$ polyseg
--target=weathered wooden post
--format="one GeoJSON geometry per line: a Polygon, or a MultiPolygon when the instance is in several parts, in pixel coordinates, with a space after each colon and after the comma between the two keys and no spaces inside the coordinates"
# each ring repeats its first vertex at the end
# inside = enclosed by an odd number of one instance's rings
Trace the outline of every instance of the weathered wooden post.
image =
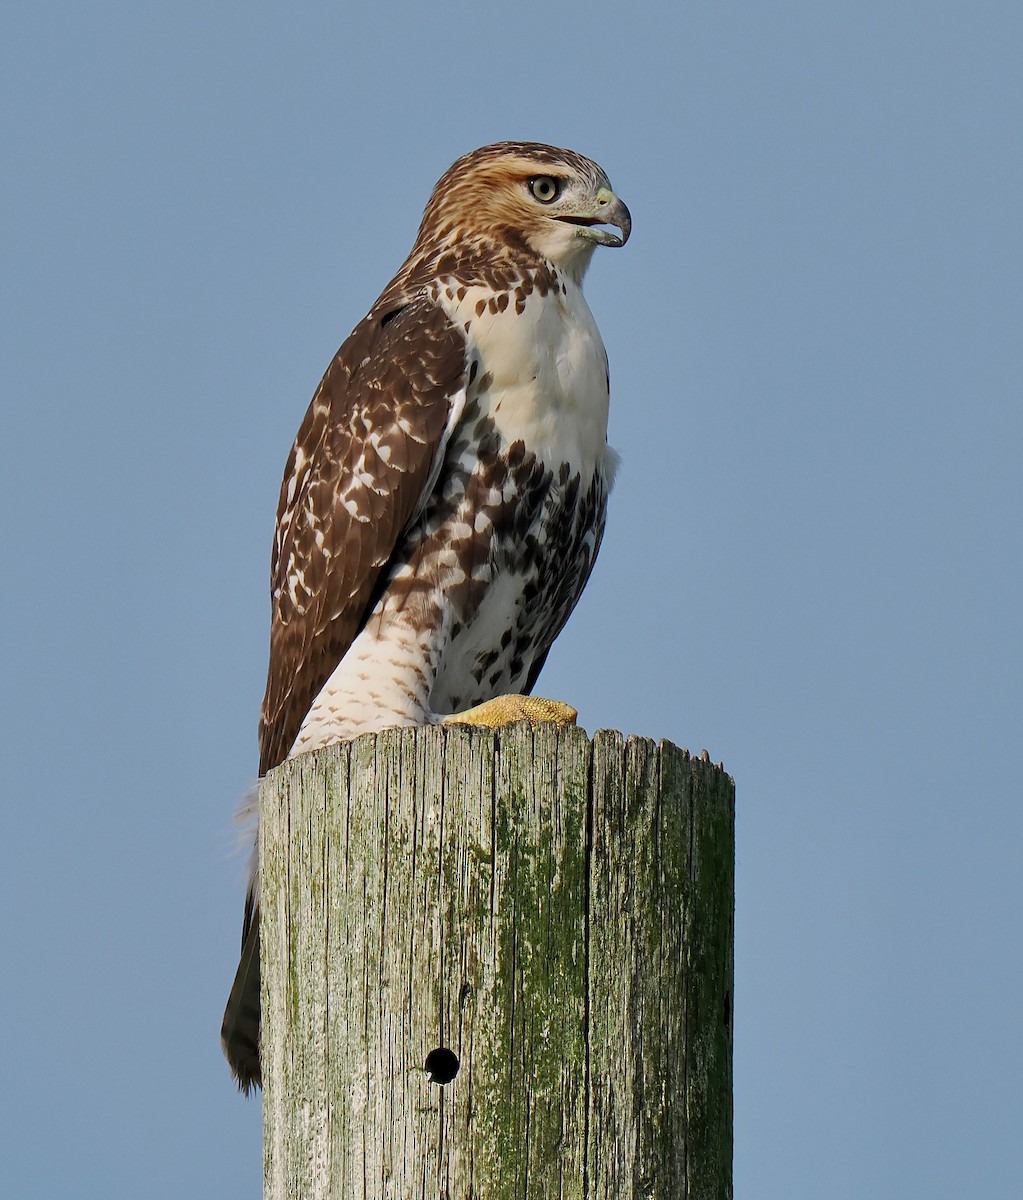
{"type": "Polygon", "coordinates": [[[731,1046],[734,790],[725,772],[672,746],[605,732],[518,725],[492,733],[468,728],[393,730],[288,761],[267,776],[261,798],[265,1200],[578,1198],[589,1200],[731,1196],[731,1046]]]}

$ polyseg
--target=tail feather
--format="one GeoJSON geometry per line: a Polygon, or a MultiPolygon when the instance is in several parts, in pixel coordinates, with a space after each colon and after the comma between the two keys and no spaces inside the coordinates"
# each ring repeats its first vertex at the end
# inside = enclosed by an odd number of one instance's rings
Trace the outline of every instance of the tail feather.
{"type": "Polygon", "coordinates": [[[241,1090],[248,1095],[253,1086],[261,1087],[260,1042],[260,959],[258,910],[247,923],[240,960],[224,1014],[221,1035],[223,1049],[241,1090]]]}

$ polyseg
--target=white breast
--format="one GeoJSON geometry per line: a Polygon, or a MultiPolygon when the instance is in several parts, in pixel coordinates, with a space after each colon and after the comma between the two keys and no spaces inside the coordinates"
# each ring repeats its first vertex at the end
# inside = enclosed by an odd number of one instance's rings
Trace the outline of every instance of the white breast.
{"type": "Polygon", "coordinates": [[[482,409],[492,418],[507,445],[521,439],[527,448],[552,468],[567,462],[572,474],[580,473],[584,486],[605,460],[608,411],[607,357],[600,335],[580,287],[570,279],[564,280],[565,292],[551,291],[542,296],[535,290],[526,297],[524,311],[517,313],[513,302],[502,311],[476,313],[480,301],[489,301],[495,293],[483,287],[468,288],[460,302],[443,293],[439,298],[454,323],[466,329],[468,361],[479,360],[478,381],[488,384],[477,396],[482,409]]]}

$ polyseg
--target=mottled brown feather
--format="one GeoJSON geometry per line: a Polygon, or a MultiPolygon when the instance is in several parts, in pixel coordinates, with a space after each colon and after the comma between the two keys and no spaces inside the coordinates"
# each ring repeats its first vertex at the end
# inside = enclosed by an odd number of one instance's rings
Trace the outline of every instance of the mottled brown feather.
{"type": "Polygon", "coordinates": [[[278,526],[271,566],[272,605],[269,670],[260,723],[260,775],[284,760],[314,699],[364,623],[375,586],[420,499],[449,414],[450,399],[464,384],[464,337],[450,325],[442,311],[423,297],[413,298],[385,325],[380,318],[395,301],[386,294],[340,348],[313,397],[288,461],[278,507],[278,526]],[[367,441],[371,429],[391,453],[386,462],[367,441]],[[365,453],[364,473],[372,477],[373,486],[357,481],[353,469],[365,453]],[[360,521],[343,505],[340,489],[368,520],[360,521]],[[292,499],[288,495],[298,458],[305,458],[292,499]],[[325,543],[317,547],[317,530],[325,543]]]}

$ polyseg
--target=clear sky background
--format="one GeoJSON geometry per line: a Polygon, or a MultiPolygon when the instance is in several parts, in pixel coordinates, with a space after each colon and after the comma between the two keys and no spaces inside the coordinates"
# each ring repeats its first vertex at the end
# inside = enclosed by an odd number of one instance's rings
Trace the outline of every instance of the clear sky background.
{"type": "Polygon", "coordinates": [[[259,1196],[260,1107],[237,1096],[217,1045],[220,1016],[236,960],[244,870],[230,817],[256,768],[256,722],[266,669],[269,549],[280,473],[294,432],[327,361],[406,254],[432,183],[459,153],[504,137],[553,141],[596,157],[633,211],[634,235],[625,251],[598,250],[586,286],[612,361],[612,441],[624,457],[600,561],[584,600],[548,662],[541,690],[577,703],[583,724],[665,737],[723,760],[738,782],[735,1084],[736,1196],[763,1199],[1018,1197],[1023,1176],[1020,916],[1023,417],[1023,8],[1017,3],[804,2],[326,4],[61,2],[8,6],[0,34],[3,558],[0,856],[0,1193],[25,1200],[259,1196]]]}

